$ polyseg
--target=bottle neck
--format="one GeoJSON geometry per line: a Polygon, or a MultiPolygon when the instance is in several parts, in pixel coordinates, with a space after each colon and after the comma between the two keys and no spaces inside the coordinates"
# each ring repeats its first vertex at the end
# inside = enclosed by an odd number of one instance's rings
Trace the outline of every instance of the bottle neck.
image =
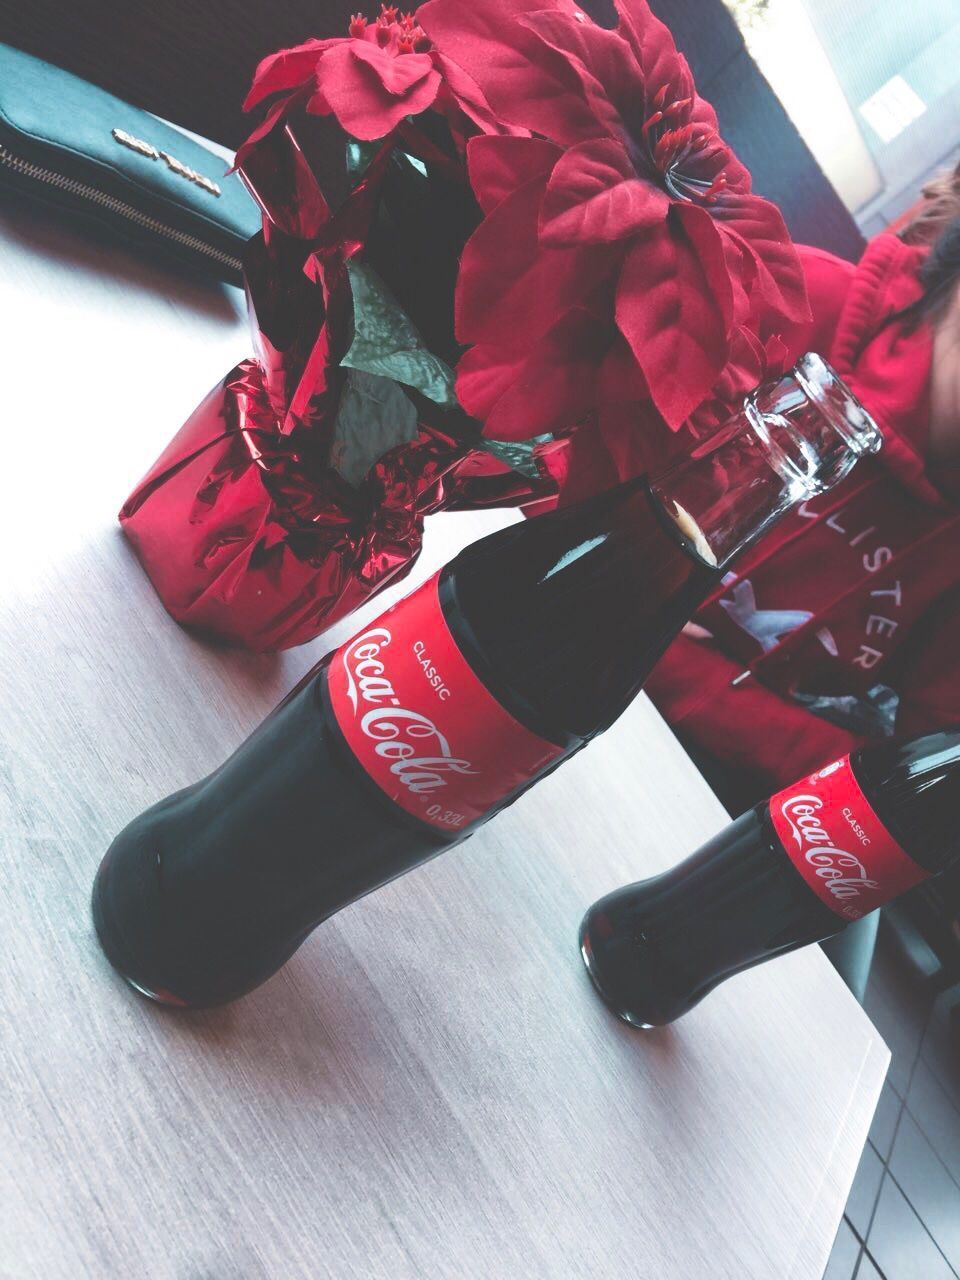
{"type": "Polygon", "coordinates": [[[509,711],[540,736],[561,743],[589,738],[606,727],[623,711],[671,640],[717,585],[717,570],[703,560],[675,521],[668,520],[642,477],[580,502],[508,528],[470,545],[453,560],[441,578],[441,601],[448,626],[481,679],[509,711]]]}
{"type": "Polygon", "coordinates": [[[721,567],[763,534],[786,510],[808,497],[808,489],[791,476],[787,476],[776,466],[775,457],[745,412],[689,457],[651,482],[651,492],[703,560],[721,567]]]}
{"type": "Polygon", "coordinates": [[[906,852],[926,870],[936,874],[960,862],[960,831],[957,820],[960,813],[960,727],[925,735],[906,742],[891,741],[865,747],[851,758],[853,769],[879,819],[906,852]]]}
{"type": "Polygon", "coordinates": [[[685,534],[692,538],[704,559],[721,567],[751,544],[791,507],[833,486],[846,475],[860,457],[879,448],[880,434],[874,423],[834,372],[817,356],[809,353],[780,381],[765,384],[746,400],[741,410],[687,458],[651,482],[652,493],[685,534]]]}

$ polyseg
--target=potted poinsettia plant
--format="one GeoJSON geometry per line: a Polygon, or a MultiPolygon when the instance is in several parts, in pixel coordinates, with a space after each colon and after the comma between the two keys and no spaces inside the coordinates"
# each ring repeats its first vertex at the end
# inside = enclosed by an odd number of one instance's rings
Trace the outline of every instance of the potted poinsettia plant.
{"type": "Polygon", "coordinates": [[[749,174],[727,147],[668,31],[643,0],[620,0],[616,27],[602,28],[569,0],[430,0],[411,16],[386,5],[375,18],[353,17],[345,34],[272,54],[258,67],[246,107],[264,113],[236,161],[263,211],[263,230],[248,246],[245,269],[257,350],[216,387],[126,503],[120,519],[167,607],[179,620],[260,650],[302,643],[408,569],[418,553],[425,514],[455,507],[564,500],[636,473],[715,425],[748,390],[793,362],[809,319],[801,269],[778,209],[751,192],[749,174]]]}

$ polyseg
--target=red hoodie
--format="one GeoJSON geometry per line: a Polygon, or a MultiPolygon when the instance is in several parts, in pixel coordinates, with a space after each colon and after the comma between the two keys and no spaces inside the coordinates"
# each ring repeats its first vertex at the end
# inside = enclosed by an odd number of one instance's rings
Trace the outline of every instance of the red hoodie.
{"type": "Polygon", "coordinates": [[[944,477],[934,477],[926,465],[932,335],[926,323],[909,333],[902,324],[883,320],[920,296],[916,273],[926,251],[885,233],[872,241],[856,268],[818,249],[801,249],[815,322],[808,347],[824,354],[879,423],[885,443],[877,458],[861,462],[845,482],[788,516],[741,561],[695,618],[710,638],[679,637],[647,683],[647,692],[672,726],[701,751],[749,772],[771,792],[869,739],[895,732],[918,733],[960,721],[960,510],[944,477]]]}

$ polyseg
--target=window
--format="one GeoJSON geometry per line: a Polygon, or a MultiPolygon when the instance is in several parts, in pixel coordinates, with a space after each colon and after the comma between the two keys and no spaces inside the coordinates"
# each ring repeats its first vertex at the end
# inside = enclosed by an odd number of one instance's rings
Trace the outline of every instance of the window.
{"type": "Polygon", "coordinates": [[[925,182],[956,160],[960,149],[960,5],[957,0],[816,0],[727,0],[752,54],[823,169],[867,235],[879,231],[911,205],[925,182]]]}

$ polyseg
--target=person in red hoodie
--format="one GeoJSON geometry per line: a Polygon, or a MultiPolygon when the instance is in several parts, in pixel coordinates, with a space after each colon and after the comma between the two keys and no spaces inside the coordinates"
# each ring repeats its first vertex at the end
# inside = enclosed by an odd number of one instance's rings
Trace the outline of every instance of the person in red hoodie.
{"type": "Polygon", "coordinates": [[[932,246],[905,232],[878,234],[855,266],[818,249],[800,248],[815,322],[807,346],[825,355],[879,423],[885,446],[833,491],[804,504],[737,564],[655,669],[646,691],[734,809],[739,809],[869,740],[896,733],[915,734],[960,721],[960,485],[956,484],[960,447],[960,178],[952,211],[932,246]]]}

